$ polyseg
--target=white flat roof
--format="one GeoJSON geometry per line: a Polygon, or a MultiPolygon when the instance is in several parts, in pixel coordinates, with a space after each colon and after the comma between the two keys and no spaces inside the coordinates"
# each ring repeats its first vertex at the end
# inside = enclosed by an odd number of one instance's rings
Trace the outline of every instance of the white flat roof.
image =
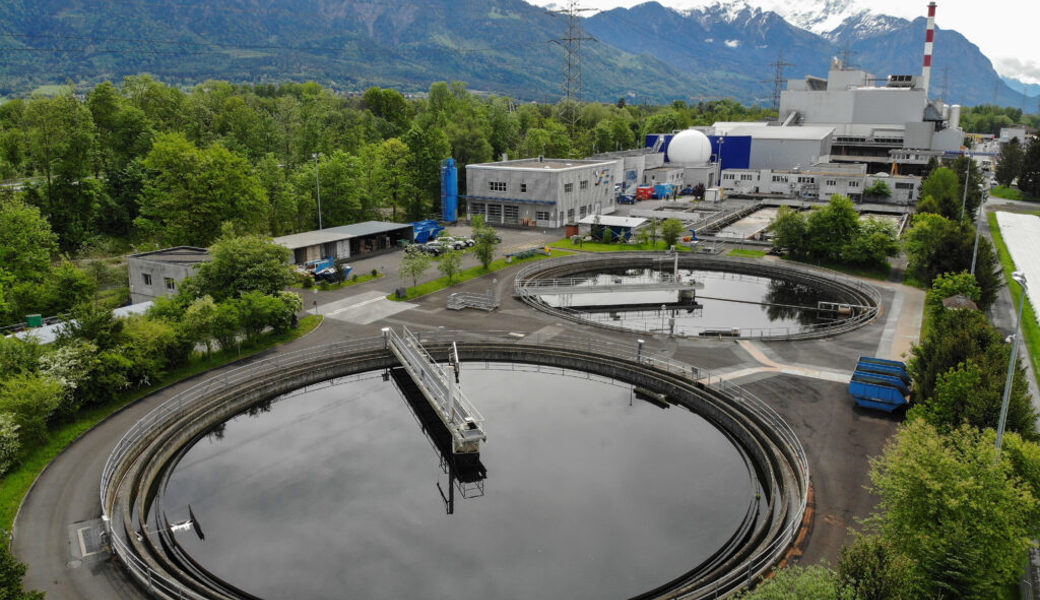
{"type": "Polygon", "coordinates": [[[626,217],[603,215],[590,215],[579,220],[578,224],[596,224],[598,218],[598,224],[613,227],[622,227],[635,228],[645,223],[648,219],[633,217],[626,217]]]}
{"type": "Polygon", "coordinates": [[[561,171],[571,169],[585,168],[602,165],[615,165],[618,159],[566,159],[546,158],[542,160],[536,158],[524,159],[486,163],[467,165],[466,169],[503,169],[533,171],[561,171]]]}
{"type": "Polygon", "coordinates": [[[727,135],[742,136],[750,136],[757,139],[821,140],[834,133],[834,128],[822,126],[791,126],[787,127],[775,126],[763,126],[753,125],[751,126],[735,127],[727,132],[727,135]]]}

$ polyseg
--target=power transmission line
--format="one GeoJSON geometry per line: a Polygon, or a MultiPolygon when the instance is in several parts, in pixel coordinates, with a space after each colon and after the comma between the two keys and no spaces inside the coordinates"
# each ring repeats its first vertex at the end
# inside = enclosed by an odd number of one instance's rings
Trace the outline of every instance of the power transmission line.
{"type": "Polygon", "coordinates": [[[775,74],[773,90],[772,107],[774,111],[778,111],[779,107],[779,103],[783,82],[783,68],[786,66],[794,66],[793,63],[784,62],[782,50],[779,50],[777,61],[768,65],[775,68],[775,74]]]}
{"type": "Polygon", "coordinates": [[[564,117],[573,133],[580,115],[580,104],[582,100],[582,57],[581,42],[586,41],[597,41],[592,37],[584,34],[581,19],[579,12],[591,11],[596,9],[578,7],[578,0],[568,0],[566,8],[555,12],[567,15],[567,31],[565,36],[556,40],[565,50],[565,62],[562,89],[566,110],[564,117]]]}

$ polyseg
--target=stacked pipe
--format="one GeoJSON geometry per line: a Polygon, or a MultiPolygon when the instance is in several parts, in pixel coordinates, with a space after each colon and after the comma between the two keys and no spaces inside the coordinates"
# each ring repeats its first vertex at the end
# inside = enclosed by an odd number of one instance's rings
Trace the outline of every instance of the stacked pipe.
{"type": "Polygon", "coordinates": [[[922,84],[927,100],[929,87],[932,61],[933,46],[934,38],[936,2],[930,2],[928,6],[928,11],[926,35],[922,75],[922,84]]]}

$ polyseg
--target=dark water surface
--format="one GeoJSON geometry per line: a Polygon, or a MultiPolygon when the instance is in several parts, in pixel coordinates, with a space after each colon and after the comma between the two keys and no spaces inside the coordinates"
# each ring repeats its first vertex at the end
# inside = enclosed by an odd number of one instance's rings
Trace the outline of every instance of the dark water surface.
{"type": "MultiPolygon", "coordinates": [[[[698,308],[680,306],[679,291],[592,293],[542,296],[549,305],[567,307],[584,312],[589,320],[617,325],[637,331],[671,332],[673,325],[668,319],[675,318],[674,333],[684,335],[696,335],[705,330],[740,328],[746,336],[767,330],[774,333],[795,333],[803,330],[808,326],[832,320],[837,316],[832,312],[817,311],[818,301],[838,301],[835,297],[814,288],[788,281],[744,274],[684,269],[679,268],[680,281],[697,281],[696,300],[698,308]]],[[[578,274],[573,278],[585,278],[590,286],[614,282],[634,283],[661,281],[662,271],[650,269],[624,269],[619,271],[578,274]]],[[[670,276],[671,268],[664,268],[670,276]]]]}
{"type": "Polygon", "coordinates": [[[456,483],[454,514],[447,514],[444,498],[450,485],[441,460],[394,383],[373,372],[297,391],[256,412],[235,417],[192,447],[177,466],[165,494],[165,510],[171,522],[187,518],[189,503],[206,536],[203,542],[191,531],[176,534],[178,542],[206,569],[242,589],[267,599],[380,598],[510,599],[515,598],[626,598],[670,581],[704,560],[735,532],[756,495],[753,477],[741,454],[722,433],[699,416],[677,406],[663,409],[633,397],[631,386],[577,372],[516,365],[465,364],[461,377],[464,392],[485,416],[488,439],[479,458],[486,470],[482,496],[471,481],[465,499],[456,483]]]}

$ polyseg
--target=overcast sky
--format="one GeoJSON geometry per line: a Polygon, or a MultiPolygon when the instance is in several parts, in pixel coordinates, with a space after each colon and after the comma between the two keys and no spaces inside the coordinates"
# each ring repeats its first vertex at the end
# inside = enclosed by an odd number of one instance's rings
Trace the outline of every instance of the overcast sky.
{"type": "MultiPolygon", "coordinates": [[[[937,0],[936,23],[941,28],[956,30],[978,46],[993,63],[999,74],[1031,83],[1040,84],[1040,42],[1036,39],[1040,31],[1040,3],[1035,0],[937,0]]],[[[869,8],[875,12],[910,19],[927,15],[927,0],[852,0],[855,5],[869,8]]],[[[579,6],[592,8],[607,9],[620,6],[629,7],[642,3],[647,0],[579,0],[579,6]]],[[[774,9],[796,1],[799,9],[812,0],[748,0],[748,4],[774,9]]],[[[715,3],[711,0],[656,0],[663,5],[681,9],[715,3]]],[[[527,0],[536,5],[554,4],[561,6],[566,4],[566,0],[527,0]]]]}

